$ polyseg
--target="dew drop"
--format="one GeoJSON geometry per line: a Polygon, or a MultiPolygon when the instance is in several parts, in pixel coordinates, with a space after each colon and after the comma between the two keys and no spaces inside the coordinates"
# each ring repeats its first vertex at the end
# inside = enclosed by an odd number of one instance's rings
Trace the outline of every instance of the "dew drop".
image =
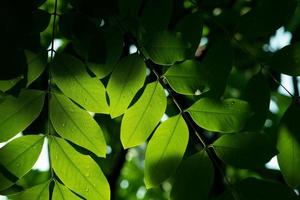
{"type": "Polygon", "coordinates": [[[89,190],[89,188],[86,188],[85,191],[88,192],[89,190]]]}
{"type": "Polygon", "coordinates": [[[198,89],[193,93],[196,95],[200,95],[201,93],[202,92],[198,89]]]}

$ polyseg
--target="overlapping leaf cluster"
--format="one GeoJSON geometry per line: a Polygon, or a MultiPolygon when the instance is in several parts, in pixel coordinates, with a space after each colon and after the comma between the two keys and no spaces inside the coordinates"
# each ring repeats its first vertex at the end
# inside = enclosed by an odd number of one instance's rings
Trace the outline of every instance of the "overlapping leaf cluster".
{"type": "MultiPolygon", "coordinates": [[[[7,142],[0,150],[0,193],[11,199],[107,199],[117,198],[114,179],[113,162],[118,163],[119,154],[146,144],[143,160],[145,186],[149,192],[162,185],[171,184],[172,190],[161,189],[158,199],[170,198],[175,200],[198,199],[300,199],[293,189],[300,189],[300,128],[299,124],[300,104],[296,77],[300,75],[300,49],[297,37],[287,46],[274,53],[263,49],[271,35],[279,28],[284,26],[294,33],[300,28],[295,0],[281,1],[214,1],[130,0],[108,1],[58,0],[39,3],[32,0],[23,11],[19,10],[15,20],[27,29],[18,36],[11,34],[15,29],[11,25],[13,17],[4,22],[7,26],[6,36],[16,41],[5,51],[3,59],[6,66],[1,67],[0,94],[0,142],[7,142]],[[28,185],[24,184],[41,152],[43,144],[49,149],[50,176],[28,185]],[[294,77],[295,95],[290,98],[277,93],[280,73],[294,77]],[[263,166],[276,154],[280,168],[279,175],[263,166]],[[104,161],[109,148],[119,152],[114,159],[107,158],[110,163],[108,171],[104,161]],[[274,113],[269,111],[270,100],[277,103],[279,110],[274,113]],[[57,49],[53,46],[58,39],[62,45],[57,49]]],[[[10,10],[12,5],[6,2],[5,7],[10,10]]]]}

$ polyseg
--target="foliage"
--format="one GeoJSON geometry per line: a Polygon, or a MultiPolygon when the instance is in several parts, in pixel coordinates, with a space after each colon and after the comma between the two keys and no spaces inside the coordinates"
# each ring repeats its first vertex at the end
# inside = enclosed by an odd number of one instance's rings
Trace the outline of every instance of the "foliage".
{"type": "Polygon", "coordinates": [[[232,200],[299,199],[300,179],[300,105],[298,81],[300,74],[300,0],[186,0],[182,1],[168,0],[31,0],[23,1],[2,1],[1,9],[2,45],[0,55],[0,194],[10,199],[34,199],[45,200],[76,199],[101,200],[117,199],[232,200]],[[290,44],[278,50],[268,48],[270,38],[282,26],[294,36],[290,44]],[[49,153],[50,169],[46,171],[36,170],[34,166],[45,146],[49,153]],[[287,90],[280,79],[283,74],[293,79],[294,93],[287,90]],[[279,170],[266,168],[265,164],[274,156],[278,156],[279,170]],[[279,87],[287,91],[289,95],[283,95],[278,92],[279,87]],[[270,102],[279,108],[275,111],[269,108],[270,102]]]}

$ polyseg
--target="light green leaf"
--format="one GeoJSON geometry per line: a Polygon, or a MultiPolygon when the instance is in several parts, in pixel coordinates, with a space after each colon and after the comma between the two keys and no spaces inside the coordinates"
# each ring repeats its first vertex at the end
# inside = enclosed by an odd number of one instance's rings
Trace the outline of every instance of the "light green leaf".
{"type": "Polygon", "coordinates": [[[180,20],[176,26],[176,31],[180,32],[185,40],[186,40],[191,43],[193,48],[191,49],[195,52],[200,42],[201,36],[202,36],[203,24],[202,17],[202,13],[198,11],[199,12],[192,13],[187,15],[180,20]]]}
{"type": "Polygon", "coordinates": [[[182,162],[181,166],[179,168],[175,177],[174,184],[171,193],[171,200],[195,200],[195,197],[202,200],[209,200],[208,196],[213,183],[214,175],[214,171],[213,166],[210,160],[205,152],[200,152],[193,155],[186,160],[182,162]]]}
{"type": "Polygon", "coordinates": [[[252,113],[250,107],[247,102],[237,99],[227,99],[223,101],[211,98],[205,97],[199,100],[195,103],[187,110],[190,114],[193,119],[198,125],[207,130],[210,131],[226,133],[238,132],[243,128],[245,123],[252,113]]]}
{"type": "Polygon", "coordinates": [[[0,149],[0,162],[2,166],[3,166],[13,174],[19,178],[20,178],[26,174],[33,166],[37,160],[40,154],[42,147],[44,139],[44,137],[37,135],[26,135],[13,140],[0,149]]]}
{"type": "Polygon", "coordinates": [[[13,79],[7,80],[0,80],[0,91],[5,92],[12,88],[14,86],[21,80],[24,78],[21,76],[18,77],[13,79]]]}
{"type": "Polygon", "coordinates": [[[51,64],[51,73],[53,76],[54,81],[64,94],[72,99],[79,104],[84,108],[89,111],[97,113],[108,113],[108,106],[106,100],[105,89],[103,85],[99,80],[95,78],[91,78],[87,72],[84,65],[81,61],[70,55],[66,54],[62,54],[60,55],[56,55],[55,58],[51,64]]]}
{"type": "Polygon", "coordinates": [[[50,182],[48,181],[44,183],[43,183],[27,189],[23,192],[18,193],[13,195],[9,195],[8,198],[10,200],[49,200],[49,186],[50,182]]]}
{"type": "Polygon", "coordinates": [[[278,136],[277,147],[279,151],[278,158],[278,162],[282,173],[285,180],[290,186],[295,187],[299,186],[300,182],[300,175],[299,171],[300,167],[300,126],[299,122],[300,110],[300,106],[298,102],[293,102],[282,117],[278,130],[278,136]]]}
{"type": "Polygon", "coordinates": [[[47,64],[47,51],[45,51],[37,53],[32,52],[28,50],[25,50],[25,55],[26,55],[28,71],[27,72],[27,87],[35,80],[40,76],[45,69],[47,64]]]}
{"type": "Polygon", "coordinates": [[[249,103],[254,113],[250,118],[245,126],[245,130],[250,131],[260,131],[264,125],[269,111],[270,97],[270,89],[268,83],[269,85],[267,78],[261,73],[263,72],[259,72],[250,79],[247,85],[246,92],[245,90],[246,99],[249,103]]]}
{"type": "Polygon", "coordinates": [[[68,140],[93,152],[98,156],[105,157],[106,153],[106,144],[104,136],[102,131],[100,127],[90,114],[86,111],[80,108],[69,99],[63,95],[53,93],[50,102],[50,119],[54,128],[59,135],[68,140]]]}
{"type": "Polygon", "coordinates": [[[193,95],[200,93],[205,92],[209,90],[209,83],[208,83],[211,76],[208,71],[208,70],[204,68],[206,67],[198,62],[199,61],[193,60],[188,60],[181,63],[171,66],[164,75],[172,88],[174,90],[178,93],[186,95],[193,95]]]}
{"type": "Polygon", "coordinates": [[[149,0],[145,5],[142,13],[141,20],[142,23],[147,32],[152,33],[156,31],[161,31],[166,30],[169,24],[171,18],[173,6],[172,5],[172,0],[162,0],[164,1],[158,0],[149,0]],[[157,14],[160,13],[162,14],[157,14]]]}
{"type": "Polygon", "coordinates": [[[243,168],[257,168],[262,166],[270,160],[274,156],[278,153],[275,146],[271,141],[271,137],[270,139],[267,134],[258,133],[244,132],[246,133],[227,134],[223,135],[214,142],[213,146],[219,158],[223,160],[226,163],[236,167],[243,168]]]}
{"type": "Polygon", "coordinates": [[[189,137],[189,133],[188,128],[184,120],[181,115],[177,115],[168,119],[164,122],[157,128],[149,142],[146,150],[145,163],[145,182],[147,189],[158,185],[172,175],[175,171],[181,161],[187,146],[189,137]]]}
{"type": "Polygon", "coordinates": [[[110,114],[112,118],[117,117],[124,113],[127,108],[135,95],[142,87],[144,83],[146,76],[146,66],[142,58],[137,54],[132,54],[122,59],[116,66],[109,80],[107,87],[107,92],[110,99],[110,114]]]}
{"type": "Polygon", "coordinates": [[[45,93],[41,91],[35,90],[23,90],[17,98],[11,96],[7,96],[4,101],[0,105],[0,142],[6,141],[29,126],[39,115],[42,109],[44,103],[45,93]]]}
{"type": "Polygon", "coordinates": [[[51,163],[55,173],[60,179],[64,184],[64,185],[77,193],[83,197],[87,199],[91,199],[110,200],[110,190],[109,185],[103,173],[100,168],[97,164],[90,156],[81,154],[78,152],[69,144],[65,140],[55,137],[50,141],[50,149],[51,163]]]}
{"type": "Polygon", "coordinates": [[[105,53],[106,53],[105,60],[103,64],[95,63],[87,63],[87,65],[92,72],[100,79],[106,77],[108,74],[112,72],[121,55],[122,55],[123,45],[123,37],[121,33],[118,29],[114,28],[107,28],[103,34],[105,45],[106,50],[105,53]]]}
{"type": "Polygon", "coordinates": [[[272,68],[281,73],[293,76],[300,76],[300,41],[296,43],[292,44],[285,47],[276,52],[271,58],[269,64],[272,68]]]}
{"type": "Polygon", "coordinates": [[[138,101],[126,111],[123,117],[121,125],[121,141],[124,148],[134,147],[141,144],[146,141],[146,140],[155,128],[159,122],[165,111],[167,103],[167,99],[163,89],[159,82],[153,82],[148,84],[145,89],[142,95],[138,101]]]}
{"type": "Polygon", "coordinates": [[[81,198],[77,196],[68,189],[68,188],[56,181],[55,183],[54,190],[52,195],[52,199],[55,200],[80,200],[81,198]]]}
{"type": "Polygon", "coordinates": [[[183,39],[180,35],[181,34],[170,33],[172,32],[162,31],[164,32],[152,33],[143,39],[142,44],[148,55],[153,62],[160,65],[172,65],[176,62],[178,61],[182,61],[186,58],[191,45],[185,41],[183,39]]]}

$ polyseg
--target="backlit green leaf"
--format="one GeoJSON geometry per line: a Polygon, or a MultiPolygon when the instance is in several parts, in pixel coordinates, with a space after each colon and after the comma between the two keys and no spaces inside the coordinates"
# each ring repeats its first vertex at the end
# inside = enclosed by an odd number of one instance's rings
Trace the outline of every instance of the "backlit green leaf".
{"type": "Polygon", "coordinates": [[[270,63],[269,63],[272,68],[281,73],[293,76],[300,76],[300,42],[293,44],[285,47],[276,52],[271,58],[270,63]]]}
{"type": "Polygon", "coordinates": [[[83,63],[79,60],[74,57],[67,54],[62,54],[60,55],[56,55],[55,58],[51,64],[51,73],[53,76],[54,81],[64,94],[72,99],[79,104],[84,108],[89,111],[99,113],[108,113],[108,106],[106,101],[105,90],[104,86],[98,79],[90,77],[85,68],[83,63]]]}
{"type": "Polygon", "coordinates": [[[109,185],[103,173],[100,168],[97,164],[90,156],[81,154],[78,152],[69,144],[65,140],[58,138],[54,137],[50,141],[50,149],[51,163],[55,173],[60,179],[64,184],[64,185],[77,193],[83,197],[87,199],[91,199],[110,200],[110,190],[109,185]]]}
{"type": "Polygon", "coordinates": [[[4,101],[0,105],[0,142],[6,141],[11,138],[18,133],[22,131],[26,128],[37,118],[41,111],[43,106],[44,102],[45,93],[41,91],[35,90],[23,90],[17,98],[11,96],[7,96],[4,101]]]}
{"type": "Polygon", "coordinates": [[[277,154],[277,151],[275,146],[270,139],[266,134],[245,132],[246,133],[228,134],[223,135],[212,144],[219,158],[221,158],[225,163],[241,168],[252,168],[259,167],[268,162],[271,158],[277,154]]]}
{"type": "Polygon", "coordinates": [[[18,77],[13,79],[7,80],[0,80],[0,91],[5,92],[12,88],[14,86],[21,80],[24,78],[21,76],[18,77]]]}
{"type": "Polygon", "coordinates": [[[167,100],[163,89],[159,82],[153,82],[148,84],[145,89],[142,95],[138,101],[126,111],[123,117],[121,125],[121,141],[124,148],[127,148],[139,145],[146,141],[146,140],[159,122],[164,113],[166,108],[167,100]]]}
{"type": "Polygon", "coordinates": [[[214,175],[214,171],[213,166],[210,160],[205,152],[200,152],[193,155],[186,160],[182,162],[175,177],[174,184],[171,193],[171,200],[194,200],[196,196],[199,199],[204,200],[208,200],[208,196],[213,183],[214,175]]]}
{"type": "Polygon", "coordinates": [[[34,53],[28,50],[26,50],[25,53],[27,61],[27,65],[28,69],[27,74],[27,86],[28,86],[35,80],[40,76],[45,69],[47,64],[47,51],[40,52],[38,53],[34,53]]]}
{"type": "Polygon", "coordinates": [[[191,45],[185,41],[183,39],[180,35],[181,34],[170,33],[172,32],[162,31],[164,32],[153,33],[149,36],[144,38],[143,42],[142,40],[142,45],[145,49],[148,55],[153,62],[160,65],[171,65],[178,61],[183,61],[187,56],[189,48],[190,50],[191,45]]]}
{"type": "Polygon", "coordinates": [[[299,172],[300,166],[300,126],[299,121],[300,111],[300,107],[299,103],[294,102],[287,110],[283,116],[280,123],[278,130],[278,140],[277,147],[279,151],[278,158],[278,162],[282,173],[285,180],[290,186],[295,187],[300,184],[300,176],[299,172]]]}
{"type": "Polygon", "coordinates": [[[202,98],[195,103],[187,110],[190,114],[194,121],[200,126],[205,129],[210,131],[227,133],[238,132],[243,128],[246,121],[251,116],[252,112],[248,103],[244,101],[237,99],[228,99],[221,101],[216,99],[210,98],[204,97],[206,98],[202,98]]]}
{"type": "Polygon", "coordinates": [[[173,89],[178,93],[179,93],[187,95],[193,95],[204,92],[209,90],[209,86],[208,81],[211,76],[207,70],[204,65],[195,60],[188,60],[181,63],[171,66],[165,74],[165,78],[166,77],[168,82],[173,89]]]}
{"type": "Polygon", "coordinates": [[[80,200],[81,198],[77,196],[73,193],[66,187],[60,183],[56,181],[55,183],[54,190],[52,195],[52,199],[55,200],[80,200]]]}
{"type": "Polygon", "coordinates": [[[110,114],[112,118],[119,116],[124,113],[127,108],[135,95],[138,91],[143,86],[146,76],[146,66],[142,58],[137,54],[132,54],[122,59],[116,66],[109,80],[107,87],[107,91],[110,101],[110,114]]]}
{"type": "Polygon", "coordinates": [[[63,95],[53,93],[50,102],[50,118],[53,126],[57,133],[64,138],[93,152],[98,156],[105,157],[106,153],[106,144],[104,136],[102,131],[100,127],[90,114],[86,111],[80,108],[69,99],[63,95]]]}
{"type": "Polygon", "coordinates": [[[186,149],[188,143],[189,135],[188,128],[184,120],[181,115],[177,115],[168,119],[164,122],[157,128],[149,142],[146,150],[145,163],[145,183],[148,188],[156,186],[172,175],[180,163],[186,149]]]}
{"type": "Polygon", "coordinates": [[[10,200],[49,200],[49,186],[50,182],[48,181],[44,183],[43,183],[27,189],[23,192],[18,193],[13,195],[9,195],[8,198],[10,200]]]}

